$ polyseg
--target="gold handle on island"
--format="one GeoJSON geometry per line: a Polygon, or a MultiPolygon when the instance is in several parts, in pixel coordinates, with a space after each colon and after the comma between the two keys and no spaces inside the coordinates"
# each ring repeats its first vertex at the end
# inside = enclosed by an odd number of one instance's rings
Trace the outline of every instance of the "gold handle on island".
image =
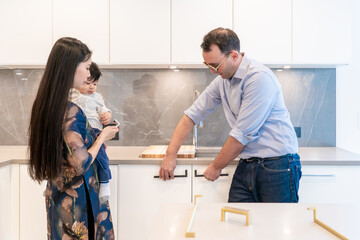
{"type": "Polygon", "coordinates": [[[195,214],[197,206],[196,204],[197,200],[197,198],[202,197],[202,195],[195,195],[194,198],[194,206],[190,220],[188,226],[187,230],[185,234],[185,237],[189,237],[194,238],[195,236],[195,232],[190,232],[191,227],[195,214]]]}
{"type": "Polygon", "coordinates": [[[251,222],[251,217],[250,210],[248,210],[236,208],[226,206],[221,209],[221,221],[226,221],[227,215],[227,213],[233,213],[243,215],[247,216],[246,217],[246,226],[249,226],[251,222]]]}
{"type": "Polygon", "coordinates": [[[313,214],[314,222],[321,226],[322,227],[336,236],[340,239],[345,240],[350,240],[344,236],[327,225],[321,221],[317,219],[316,210],[316,208],[315,207],[306,208],[309,210],[313,210],[313,214]]]}

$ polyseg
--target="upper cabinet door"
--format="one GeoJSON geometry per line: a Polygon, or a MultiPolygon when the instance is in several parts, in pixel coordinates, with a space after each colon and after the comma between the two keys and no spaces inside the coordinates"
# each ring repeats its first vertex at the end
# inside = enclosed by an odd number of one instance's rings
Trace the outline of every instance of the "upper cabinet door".
{"type": "Polygon", "coordinates": [[[92,60],[99,64],[109,64],[109,2],[101,0],[78,0],[74,1],[70,0],[53,0],[53,38],[54,44],[60,37],[73,37],[79,39],[89,47],[93,52],[92,60]]]}
{"type": "Polygon", "coordinates": [[[195,0],[197,1],[189,0],[173,0],[172,13],[172,63],[176,63],[180,64],[183,63],[198,64],[203,62],[201,46],[203,38],[209,31],[219,27],[232,28],[232,0],[195,0]]]}
{"type": "Polygon", "coordinates": [[[110,64],[143,64],[170,63],[170,0],[154,0],[150,1],[146,0],[110,0],[110,43],[111,45],[110,64]]]}
{"type": "Polygon", "coordinates": [[[296,64],[346,64],[351,62],[351,9],[349,0],[293,0],[293,62],[296,64]]]}
{"type": "Polygon", "coordinates": [[[0,57],[0,65],[27,65],[29,64],[44,65],[46,62],[52,46],[52,27],[51,14],[52,5],[50,0],[34,0],[30,1],[26,0],[10,0],[12,1],[1,0],[0,3],[0,57]]]}
{"type": "Polygon", "coordinates": [[[238,34],[240,41],[240,50],[245,52],[249,56],[265,64],[284,64],[291,63],[291,0],[274,0],[270,1],[266,0],[234,0],[234,31],[238,34]]]}

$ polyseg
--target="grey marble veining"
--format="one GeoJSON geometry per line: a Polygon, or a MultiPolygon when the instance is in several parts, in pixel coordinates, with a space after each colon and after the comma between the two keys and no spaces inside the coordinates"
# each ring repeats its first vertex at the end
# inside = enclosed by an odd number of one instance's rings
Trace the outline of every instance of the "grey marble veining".
{"type": "MultiPolygon", "coordinates": [[[[107,105],[112,111],[113,117],[120,121],[119,141],[110,141],[107,145],[130,146],[144,146],[152,144],[168,144],[173,132],[185,109],[192,104],[194,89],[202,92],[215,76],[210,74],[207,69],[184,69],[177,72],[166,69],[105,69],[99,82],[98,92],[102,94],[107,105]]],[[[299,146],[306,147],[336,146],[336,88],[335,69],[292,69],[279,72],[273,69],[282,86],[285,102],[289,110],[294,127],[301,127],[301,138],[299,138],[299,146]]],[[[27,131],[30,111],[43,71],[37,70],[0,70],[0,81],[2,85],[0,99],[1,103],[0,128],[0,145],[27,145],[27,131]]],[[[220,105],[204,122],[204,127],[198,130],[199,146],[222,146],[228,136],[230,129],[220,105]]],[[[193,143],[191,134],[186,140],[186,144],[193,143]]]]}
{"type": "Polygon", "coordinates": [[[33,101],[37,91],[40,80],[43,74],[43,70],[0,70],[0,84],[1,82],[0,93],[0,145],[27,145],[27,136],[30,112],[33,101]]]}
{"type": "Polygon", "coordinates": [[[296,127],[301,127],[301,131],[302,137],[298,139],[300,147],[313,147],[336,146],[336,69],[291,69],[293,70],[280,72],[274,71],[282,86],[285,101],[291,116],[292,123],[296,127]]]}

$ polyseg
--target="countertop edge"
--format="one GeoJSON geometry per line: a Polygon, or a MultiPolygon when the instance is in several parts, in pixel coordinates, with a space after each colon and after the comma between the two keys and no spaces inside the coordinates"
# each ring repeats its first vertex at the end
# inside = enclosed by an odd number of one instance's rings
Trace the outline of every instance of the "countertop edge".
{"type": "MultiPolygon", "coordinates": [[[[308,147],[304,148],[299,148],[299,153],[302,165],[339,166],[360,166],[360,155],[338,147],[308,147]]],[[[142,158],[138,156],[146,149],[146,146],[107,146],[107,152],[111,165],[125,164],[132,165],[160,165],[162,158],[142,158]]],[[[0,168],[11,164],[28,164],[27,146],[0,146],[0,152],[2,153],[0,157],[0,168]]],[[[177,158],[177,165],[208,165],[213,162],[214,158],[216,155],[190,158],[177,158]]],[[[229,164],[232,165],[237,165],[240,158],[237,158],[229,164]]],[[[221,148],[215,148],[210,147],[210,150],[213,149],[220,151],[221,148]]]]}
{"type": "MultiPolygon", "coordinates": [[[[350,161],[346,160],[340,161],[333,161],[335,160],[328,161],[304,160],[300,162],[304,166],[312,166],[316,165],[329,166],[360,166],[360,161],[350,161]]],[[[111,165],[119,165],[123,164],[132,165],[160,165],[162,159],[147,159],[139,160],[131,159],[127,160],[121,159],[113,159],[108,163],[111,165]]],[[[209,160],[187,159],[177,159],[177,165],[207,165],[211,164],[213,160],[209,160]]],[[[11,159],[6,161],[0,162],[0,167],[4,167],[8,165],[15,164],[29,164],[29,161],[24,159],[11,159]]],[[[228,165],[237,165],[240,160],[235,160],[228,165]]]]}

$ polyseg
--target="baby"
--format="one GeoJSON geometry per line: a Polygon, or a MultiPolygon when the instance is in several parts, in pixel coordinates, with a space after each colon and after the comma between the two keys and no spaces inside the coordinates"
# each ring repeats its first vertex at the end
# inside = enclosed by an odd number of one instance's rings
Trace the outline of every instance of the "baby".
{"type": "MultiPolygon", "coordinates": [[[[101,71],[96,63],[92,62],[90,69],[90,73],[91,75],[86,83],[82,87],[81,89],[72,89],[71,94],[71,100],[81,108],[85,114],[87,118],[89,123],[94,130],[97,136],[103,128],[103,125],[109,124],[111,119],[111,111],[106,107],[103,99],[101,95],[96,92],[98,81],[101,75],[101,71]]],[[[111,178],[111,172],[109,168],[109,159],[105,151],[104,145],[102,145],[96,157],[95,163],[98,171],[98,176],[100,184],[99,196],[100,202],[106,202],[110,196],[110,192],[109,181],[111,178]]]]}

